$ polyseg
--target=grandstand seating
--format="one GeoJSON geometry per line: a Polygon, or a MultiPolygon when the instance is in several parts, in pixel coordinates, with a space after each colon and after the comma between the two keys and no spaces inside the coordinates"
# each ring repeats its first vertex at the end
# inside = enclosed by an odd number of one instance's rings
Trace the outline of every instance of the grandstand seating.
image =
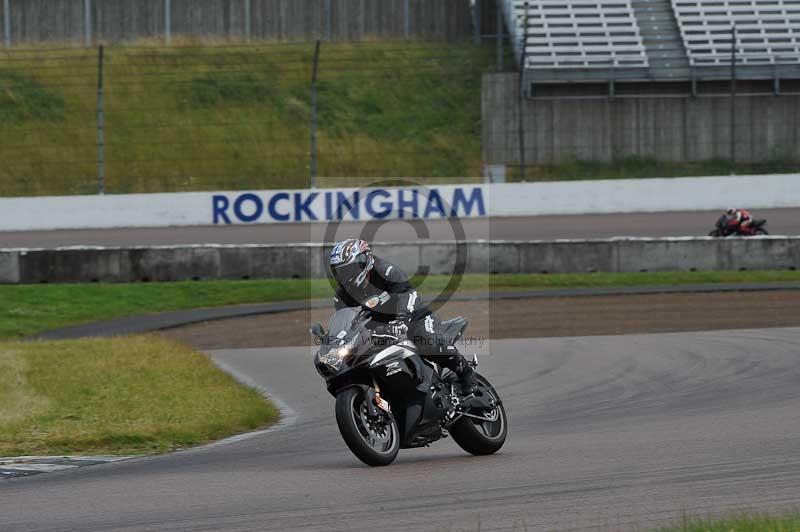
{"type": "Polygon", "coordinates": [[[737,27],[737,77],[744,79],[800,79],[800,0],[501,0],[508,27],[512,36],[518,61],[525,50],[525,78],[535,83],[625,81],[637,82],[726,79],[730,76],[732,27],[737,27]]]}
{"type": "Polygon", "coordinates": [[[800,62],[800,0],[671,0],[681,34],[692,66],[730,65],[732,52],[731,45],[732,28],[735,24],[737,38],[737,63],[744,65],[795,63],[800,62]]]}
{"type": "Polygon", "coordinates": [[[506,7],[513,31],[517,38],[517,54],[521,53],[521,47],[524,43],[527,69],[542,69],[632,67],[648,67],[648,60],[630,0],[507,0],[506,7]]]}

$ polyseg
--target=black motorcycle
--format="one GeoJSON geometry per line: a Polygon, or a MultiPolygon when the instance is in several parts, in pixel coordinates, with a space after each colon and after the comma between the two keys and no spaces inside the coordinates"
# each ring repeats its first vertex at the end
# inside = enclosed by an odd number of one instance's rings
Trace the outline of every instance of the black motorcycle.
{"type": "MultiPolygon", "coordinates": [[[[412,342],[405,338],[404,333],[372,320],[369,312],[358,308],[339,309],[332,317],[326,334],[321,324],[312,325],[311,332],[320,344],[315,360],[315,367],[326,382],[328,391],[336,398],[335,409],[337,424],[345,443],[358,458],[370,466],[388,465],[394,461],[400,448],[423,447],[450,435],[461,448],[474,455],[487,455],[498,451],[505,443],[507,432],[507,416],[498,393],[483,376],[477,374],[478,390],[465,398],[461,393],[458,378],[454,373],[422,357],[412,342]]],[[[443,322],[443,334],[452,345],[461,337],[468,323],[467,319],[461,317],[443,322]]],[[[477,355],[470,364],[477,368],[477,355]]]]}
{"type": "Polygon", "coordinates": [[[748,236],[767,235],[769,234],[765,227],[767,222],[765,219],[754,219],[750,225],[748,231],[741,231],[739,226],[729,226],[727,216],[723,214],[717,221],[714,229],[709,232],[709,236],[716,237],[739,236],[748,236]]]}

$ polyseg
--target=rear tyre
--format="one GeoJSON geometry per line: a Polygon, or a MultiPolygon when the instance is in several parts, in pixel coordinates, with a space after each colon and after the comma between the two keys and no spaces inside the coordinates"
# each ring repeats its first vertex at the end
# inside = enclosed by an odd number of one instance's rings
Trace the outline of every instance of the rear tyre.
{"type": "Polygon", "coordinates": [[[721,233],[719,229],[715,229],[711,231],[710,231],[708,235],[708,236],[713,237],[720,237],[721,235],[721,233]]]}
{"type": "Polygon", "coordinates": [[[456,443],[467,452],[474,455],[488,455],[497,452],[504,444],[507,436],[508,424],[505,410],[496,391],[486,379],[480,375],[476,374],[477,379],[483,392],[491,395],[498,404],[494,410],[470,412],[472,414],[481,415],[493,419],[493,421],[482,420],[465,416],[458,420],[454,425],[449,428],[450,433],[456,443]]]}
{"type": "Polygon", "coordinates": [[[368,415],[365,393],[362,388],[348,388],[337,394],[335,409],[337,424],[344,441],[355,456],[368,465],[373,466],[383,466],[391,464],[395,459],[399,450],[399,432],[393,416],[379,409],[379,417],[372,417],[368,415]]]}
{"type": "Polygon", "coordinates": [[[755,235],[769,235],[768,231],[765,229],[761,228],[757,228],[754,232],[755,235]]]}

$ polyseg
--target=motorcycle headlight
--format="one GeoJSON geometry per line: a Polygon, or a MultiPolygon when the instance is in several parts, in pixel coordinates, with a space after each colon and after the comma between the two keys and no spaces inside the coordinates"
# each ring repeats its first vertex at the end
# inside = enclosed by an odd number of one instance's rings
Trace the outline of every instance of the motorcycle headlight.
{"type": "Polygon", "coordinates": [[[338,348],[336,351],[337,356],[342,359],[347,357],[348,356],[352,353],[352,346],[348,344],[348,345],[343,346],[338,348]]]}
{"type": "Polygon", "coordinates": [[[336,370],[340,369],[344,359],[352,353],[353,347],[349,344],[342,346],[336,346],[332,348],[326,353],[320,357],[320,361],[325,364],[336,370]]]}

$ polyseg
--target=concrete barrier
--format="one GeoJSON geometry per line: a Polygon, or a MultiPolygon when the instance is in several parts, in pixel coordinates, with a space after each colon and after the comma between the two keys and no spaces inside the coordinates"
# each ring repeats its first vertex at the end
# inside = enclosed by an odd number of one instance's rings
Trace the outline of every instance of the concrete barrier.
{"type": "Polygon", "coordinates": [[[733,205],[747,205],[749,209],[792,208],[800,206],[800,174],[704,177],[656,179],[622,179],[552,182],[424,186],[289,190],[271,190],[48,197],[0,198],[0,231],[38,231],[68,229],[92,229],[203,226],[310,223],[327,224],[345,221],[429,220],[563,215],[722,210],[733,205]]]}
{"type": "MultiPolygon", "coordinates": [[[[685,238],[530,241],[475,241],[463,243],[422,242],[382,243],[374,244],[376,253],[401,267],[410,274],[498,273],[553,273],[768,269],[795,269],[800,267],[800,237],[716,238],[685,238]]],[[[0,284],[16,284],[90,282],[152,282],[218,279],[321,278],[325,276],[326,260],[331,246],[318,244],[294,244],[290,245],[217,245],[116,248],[82,247],[50,249],[0,249],[0,284]]]]}
{"type": "MultiPolygon", "coordinates": [[[[730,102],[716,94],[699,95],[653,94],[626,95],[618,98],[574,97],[546,99],[524,98],[521,102],[525,144],[525,162],[530,165],[550,165],[574,159],[607,162],[632,156],[653,158],[662,161],[685,162],[730,158],[731,132],[735,132],[736,159],[738,163],[763,162],[777,159],[796,160],[800,155],[795,118],[800,111],[800,95],[785,90],[781,96],[751,93],[764,91],[762,87],[742,80],[736,104],[736,124],[730,122],[730,102]]],[[[519,165],[519,123],[520,117],[519,82],[518,73],[490,73],[482,78],[482,136],[483,160],[486,164],[519,165]]]]}

